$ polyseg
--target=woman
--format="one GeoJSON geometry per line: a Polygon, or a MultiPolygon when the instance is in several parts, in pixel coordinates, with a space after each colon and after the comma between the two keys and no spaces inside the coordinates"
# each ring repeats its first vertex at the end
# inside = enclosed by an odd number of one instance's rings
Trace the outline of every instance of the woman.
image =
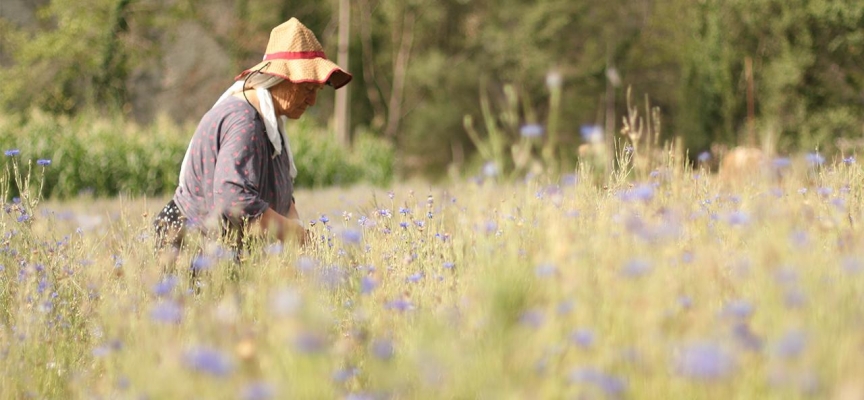
{"type": "Polygon", "coordinates": [[[297,119],[316,102],[318,92],[326,84],[338,89],[349,82],[352,76],[327,59],[320,44],[312,32],[293,17],[272,30],[263,61],[237,76],[234,83],[204,116],[198,126],[182,162],[179,183],[173,198],[154,220],[160,247],[168,243],[179,249],[186,232],[193,228],[208,234],[213,232],[236,233],[239,240],[248,231],[275,235],[280,241],[295,240],[304,243],[306,236],[293,199],[293,181],[297,172],[284,126],[286,119],[297,119]]]}

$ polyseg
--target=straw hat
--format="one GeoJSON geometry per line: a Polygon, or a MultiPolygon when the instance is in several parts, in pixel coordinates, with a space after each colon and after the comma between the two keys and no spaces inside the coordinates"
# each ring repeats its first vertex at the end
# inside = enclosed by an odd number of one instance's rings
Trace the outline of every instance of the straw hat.
{"type": "Polygon", "coordinates": [[[253,67],[242,72],[234,79],[239,81],[254,71],[258,71],[283,78],[295,83],[314,82],[322,84],[326,83],[338,89],[351,81],[352,75],[343,70],[336,64],[326,58],[321,45],[312,32],[294,17],[272,30],[263,61],[253,67]]]}

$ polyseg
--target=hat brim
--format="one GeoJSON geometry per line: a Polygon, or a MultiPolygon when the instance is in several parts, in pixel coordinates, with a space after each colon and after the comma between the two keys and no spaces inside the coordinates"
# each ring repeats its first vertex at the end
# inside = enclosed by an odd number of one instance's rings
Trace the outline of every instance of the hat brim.
{"type": "Polygon", "coordinates": [[[312,59],[280,60],[269,60],[263,61],[255,66],[244,71],[235,78],[235,82],[241,80],[251,73],[255,72],[259,72],[280,77],[295,83],[313,82],[323,84],[328,84],[336,89],[343,87],[353,79],[352,75],[342,69],[337,65],[331,61],[323,58],[316,58],[312,59]]]}

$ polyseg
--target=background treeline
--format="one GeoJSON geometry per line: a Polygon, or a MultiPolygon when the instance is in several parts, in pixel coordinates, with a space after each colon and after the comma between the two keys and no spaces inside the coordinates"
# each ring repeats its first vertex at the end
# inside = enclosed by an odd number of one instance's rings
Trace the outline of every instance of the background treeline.
{"type": "MultiPolygon", "coordinates": [[[[550,108],[548,79],[561,78],[560,108],[555,130],[563,151],[575,155],[585,125],[598,125],[608,132],[619,133],[628,86],[640,104],[646,94],[662,114],[661,138],[681,137],[692,156],[717,145],[766,144],[782,152],[800,150],[853,151],[864,130],[864,9],[858,1],[812,0],[529,0],[352,0],[351,5],[350,71],[355,75],[350,91],[352,133],[383,139],[395,148],[399,172],[443,173],[447,166],[476,166],[475,146],[465,130],[465,117],[471,115],[480,134],[515,105],[517,125],[548,122],[550,108]]],[[[294,15],[318,34],[330,58],[336,59],[337,1],[235,0],[3,0],[0,12],[0,111],[27,119],[34,108],[52,115],[97,114],[149,126],[163,113],[179,124],[195,123],[238,72],[260,60],[271,28],[294,15]]],[[[328,130],[333,118],[331,90],[308,115],[318,129],[328,130]]],[[[50,138],[70,134],[60,130],[42,133],[50,138]]],[[[155,135],[156,129],[147,128],[140,135],[155,135]]],[[[518,138],[518,129],[504,134],[518,138]]]]}

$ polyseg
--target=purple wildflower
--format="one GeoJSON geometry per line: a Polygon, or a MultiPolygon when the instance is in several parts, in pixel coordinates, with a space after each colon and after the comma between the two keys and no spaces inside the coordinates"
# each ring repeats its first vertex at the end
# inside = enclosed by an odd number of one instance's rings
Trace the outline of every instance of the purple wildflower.
{"type": "Polygon", "coordinates": [[[16,156],[20,154],[20,150],[18,149],[11,149],[5,151],[5,155],[9,157],[12,157],[16,156]]]}
{"type": "Polygon", "coordinates": [[[784,296],[784,303],[788,309],[789,308],[794,309],[803,307],[806,303],[807,298],[805,294],[801,290],[797,289],[791,289],[787,290],[784,296]]]}
{"type": "Polygon", "coordinates": [[[773,160],[772,165],[777,169],[783,169],[788,167],[791,165],[791,161],[789,158],[781,157],[773,160]]]}
{"type": "Polygon", "coordinates": [[[621,195],[622,200],[629,201],[635,201],[637,200],[647,202],[651,201],[654,198],[655,194],[654,186],[650,184],[641,184],[630,190],[621,195]]]}
{"type": "Polygon", "coordinates": [[[389,360],[393,357],[394,353],[394,347],[392,341],[388,339],[375,339],[371,344],[371,351],[373,355],[379,359],[384,360],[389,360]]]}
{"type": "Polygon", "coordinates": [[[721,379],[732,373],[735,368],[735,362],[731,355],[725,350],[716,344],[710,343],[694,343],[685,346],[681,349],[674,362],[676,373],[686,378],[698,380],[710,380],[721,379]]]}
{"type": "Polygon", "coordinates": [[[418,272],[414,274],[413,274],[406,278],[406,282],[413,283],[419,282],[426,275],[422,272],[418,272]]]}
{"type": "Polygon", "coordinates": [[[406,311],[412,311],[415,307],[411,301],[406,299],[398,299],[387,302],[384,307],[387,309],[395,310],[403,312],[406,311]]]}
{"type": "Polygon", "coordinates": [[[632,277],[639,277],[647,274],[651,271],[652,267],[651,263],[645,260],[639,259],[634,259],[627,262],[623,267],[621,271],[625,276],[632,277]]]}
{"type": "Polygon", "coordinates": [[[275,391],[272,385],[266,382],[259,381],[250,383],[243,387],[240,394],[240,398],[244,400],[268,400],[274,398],[275,394],[275,391]]]}
{"type": "Polygon", "coordinates": [[[802,353],[806,347],[807,342],[807,338],[804,332],[799,330],[793,330],[786,333],[779,341],[776,346],[776,353],[783,358],[792,358],[796,357],[802,353]]]}
{"type": "Polygon", "coordinates": [[[317,353],[323,350],[326,344],[325,339],[319,334],[311,332],[302,332],[295,338],[294,343],[295,348],[301,353],[308,354],[312,354],[317,353]]]}
{"type": "Polygon", "coordinates": [[[361,294],[369,294],[377,288],[379,284],[376,280],[369,276],[364,276],[361,280],[361,294]]]}
{"type": "Polygon", "coordinates": [[[620,397],[627,388],[626,382],[619,378],[614,376],[592,368],[581,368],[571,372],[569,377],[570,383],[581,383],[594,385],[601,390],[608,396],[613,397],[620,397]]]}
{"type": "Polygon", "coordinates": [[[543,312],[539,310],[529,310],[520,315],[519,322],[529,327],[536,329],[543,325],[545,321],[545,316],[543,312]]]}
{"type": "Polygon", "coordinates": [[[335,371],[332,375],[333,380],[338,383],[343,383],[356,376],[359,374],[359,369],[355,367],[351,367],[353,368],[348,368],[342,369],[335,371]]]}
{"type": "Polygon", "coordinates": [[[727,316],[736,318],[740,319],[744,319],[748,318],[753,314],[754,310],[754,306],[750,303],[745,300],[735,300],[727,303],[723,310],[723,314],[727,316]]]}
{"type": "Polygon", "coordinates": [[[297,261],[297,269],[301,272],[308,272],[312,270],[317,266],[317,262],[312,258],[305,256],[301,256],[297,261]]]}
{"type": "Polygon", "coordinates": [[[161,297],[168,295],[178,283],[178,277],[171,275],[169,275],[160,280],[153,288],[153,292],[156,296],[161,297]]]}
{"type": "Polygon", "coordinates": [[[557,313],[560,315],[564,315],[568,314],[573,310],[575,306],[575,302],[572,300],[567,300],[561,301],[557,306],[557,313]]]}
{"type": "Polygon", "coordinates": [[[603,129],[599,125],[595,125],[584,125],[580,126],[580,135],[583,141],[590,143],[598,143],[602,141],[603,137],[603,129]]]}
{"type": "Polygon", "coordinates": [[[176,302],[170,301],[162,301],[154,306],[151,311],[150,316],[155,322],[179,324],[182,319],[182,309],[176,302]]]}
{"type": "Polygon", "coordinates": [[[192,261],[191,268],[194,271],[202,271],[207,270],[213,265],[213,261],[210,257],[203,255],[199,255],[192,261]]]}
{"type": "Polygon", "coordinates": [[[707,151],[704,151],[699,154],[697,158],[699,162],[704,163],[710,161],[712,157],[711,158],[711,153],[707,151]]]}
{"type": "Polygon", "coordinates": [[[355,229],[347,228],[340,231],[340,236],[343,242],[354,245],[360,244],[362,237],[362,232],[355,229]]]}
{"type": "Polygon", "coordinates": [[[847,165],[850,165],[855,164],[856,160],[855,156],[854,155],[842,159],[842,162],[847,165]]]}
{"type": "Polygon", "coordinates": [[[763,344],[763,340],[751,330],[750,326],[746,323],[742,322],[743,323],[736,323],[732,328],[733,335],[739,344],[746,350],[757,351],[761,350],[763,344]]]}
{"type": "Polygon", "coordinates": [[[42,166],[50,166],[52,162],[50,159],[38,159],[37,161],[37,165],[42,166]]]}
{"type": "Polygon", "coordinates": [[[538,124],[529,124],[523,125],[520,129],[520,136],[527,138],[537,138],[542,136],[544,132],[544,128],[538,124]]]}
{"type": "Polygon", "coordinates": [[[821,155],[818,153],[808,153],[805,157],[806,161],[812,166],[820,166],[825,163],[825,158],[821,155]]]}
{"type": "Polygon", "coordinates": [[[551,264],[545,263],[540,265],[535,268],[535,275],[540,278],[546,278],[553,277],[557,272],[557,268],[551,264]]]}
{"type": "Polygon", "coordinates": [[[483,174],[487,177],[494,177],[498,175],[499,171],[499,169],[496,163],[491,161],[486,163],[485,163],[483,167],[483,174]]]}
{"type": "Polygon", "coordinates": [[[580,347],[584,348],[588,348],[592,346],[595,340],[595,336],[594,332],[588,329],[583,328],[575,331],[570,335],[570,341],[580,347]]]}
{"type": "Polygon", "coordinates": [[[232,362],[228,355],[218,350],[204,347],[196,347],[185,352],[184,357],[184,362],[187,367],[191,369],[199,372],[222,377],[226,376],[232,373],[234,367],[232,362]]]}

